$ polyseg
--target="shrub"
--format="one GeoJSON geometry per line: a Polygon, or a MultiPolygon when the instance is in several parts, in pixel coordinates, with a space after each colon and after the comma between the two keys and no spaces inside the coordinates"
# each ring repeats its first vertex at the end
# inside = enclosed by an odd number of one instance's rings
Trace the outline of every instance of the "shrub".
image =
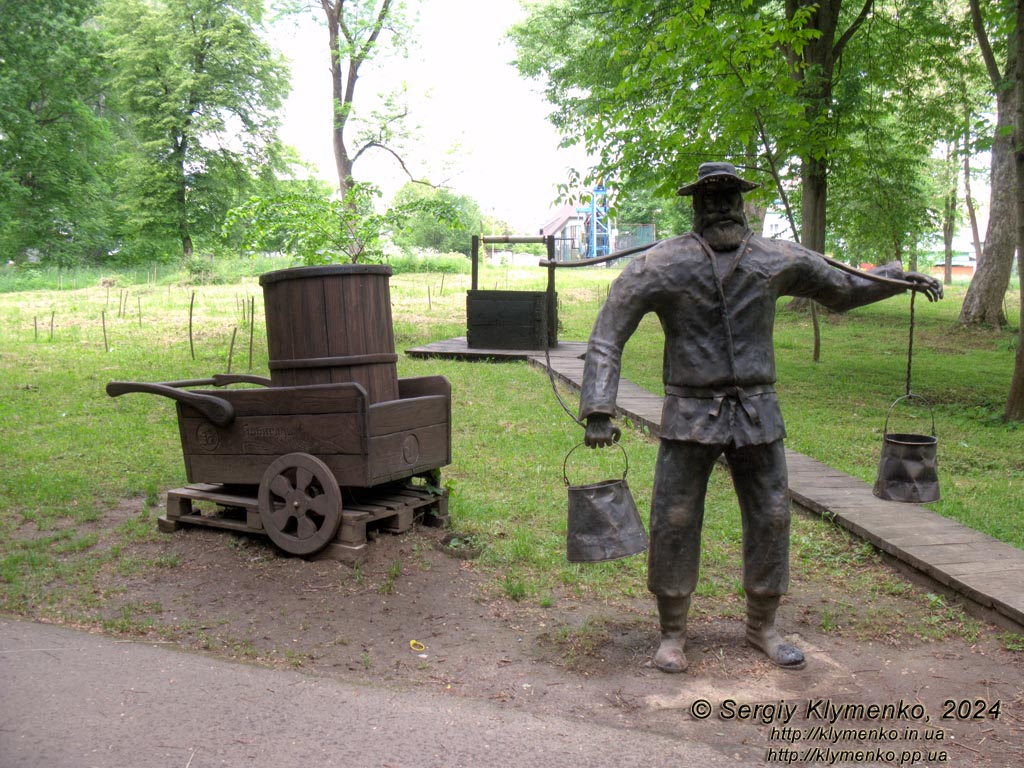
{"type": "Polygon", "coordinates": [[[410,250],[399,254],[389,255],[387,262],[394,274],[421,272],[453,274],[468,274],[471,270],[471,264],[467,257],[459,253],[447,253],[443,254],[430,251],[414,252],[410,250]]]}

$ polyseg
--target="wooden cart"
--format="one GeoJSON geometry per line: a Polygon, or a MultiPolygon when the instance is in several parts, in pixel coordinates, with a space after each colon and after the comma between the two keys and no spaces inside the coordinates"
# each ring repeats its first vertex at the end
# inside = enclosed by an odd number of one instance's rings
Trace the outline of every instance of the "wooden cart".
{"type": "Polygon", "coordinates": [[[449,381],[440,376],[397,379],[397,399],[371,403],[363,386],[354,382],[279,387],[264,377],[219,375],[209,379],[166,383],[110,382],[106,389],[111,397],[140,391],[175,399],[188,485],[169,492],[162,528],[170,531],[185,523],[265,534],[286,553],[308,557],[329,547],[327,555],[346,560],[358,559],[367,544],[366,525],[378,522],[394,532],[406,530],[419,513],[430,523],[443,524],[447,519],[447,496],[438,486],[438,469],[451,461],[450,443],[451,401],[449,381]],[[255,388],[219,389],[238,383],[258,384],[255,388]],[[216,391],[191,389],[211,385],[216,391]]]}

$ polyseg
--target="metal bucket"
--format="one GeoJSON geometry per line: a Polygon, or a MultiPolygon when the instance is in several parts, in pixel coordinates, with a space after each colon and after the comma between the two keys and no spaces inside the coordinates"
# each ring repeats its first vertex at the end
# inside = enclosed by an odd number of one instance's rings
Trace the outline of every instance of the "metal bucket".
{"type": "Polygon", "coordinates": [[[647,536],[626,480],[628,469],[628,458],[620,445],[626,464],[622,478],[583,485],[571,485],[566,472],[567,459],[582,443],[571,450],[563,463],[563,477],[568,493],[567,560],[571,562],[598,562],[617,559],[640,553],[647,549],[647,536]]]}
{"type": "Polygon", "coordinates": [[[937,501],[940,497],[937,460],[937,440],[935,433],[934,413],[929,402],[920,396],[908,394],[897,399],[890,407],[885,424],[882,449],[873,494],[880,498],[893,501],[912,503],[927,503],[937,501]],[[928,406],[932,423],[931,435],[888,432],[889,417],[897,404],[910,397],[922,400],[928,406]]]}

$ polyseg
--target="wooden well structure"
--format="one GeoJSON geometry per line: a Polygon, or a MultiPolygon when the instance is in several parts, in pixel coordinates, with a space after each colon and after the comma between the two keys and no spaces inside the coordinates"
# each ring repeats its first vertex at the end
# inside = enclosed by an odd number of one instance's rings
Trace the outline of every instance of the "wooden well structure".
{"type": "Polygon", "coordinates": [[[471,287],[467,294],[467,347],[471,349],[521,349],[534,350],[557,346],[557,299],[553,271],[549,271],[547,287],[544,291],[503,290],[483,290],[479,288],[479,261],[481,244],[495,244],[540,243],[546,246],[548,261],[554,261],[555,247],[555,236],[482,236],[474,235],[472,239],[472,261],[471,287]]]}

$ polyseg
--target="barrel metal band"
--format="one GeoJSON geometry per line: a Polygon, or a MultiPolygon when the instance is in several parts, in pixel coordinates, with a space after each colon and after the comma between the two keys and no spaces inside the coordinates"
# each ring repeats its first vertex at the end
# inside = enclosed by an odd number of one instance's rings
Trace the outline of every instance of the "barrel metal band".
{"type": "Polygon", "coordinates": [[[392,364],[397,363],[398,355],[394,353],[380,353],[373,354],[310,358],[304,359],[278,360],[269,360],[269,368],[273,370],[302,369],[332,367],[347,367],[380,364],[392,364]]]}

